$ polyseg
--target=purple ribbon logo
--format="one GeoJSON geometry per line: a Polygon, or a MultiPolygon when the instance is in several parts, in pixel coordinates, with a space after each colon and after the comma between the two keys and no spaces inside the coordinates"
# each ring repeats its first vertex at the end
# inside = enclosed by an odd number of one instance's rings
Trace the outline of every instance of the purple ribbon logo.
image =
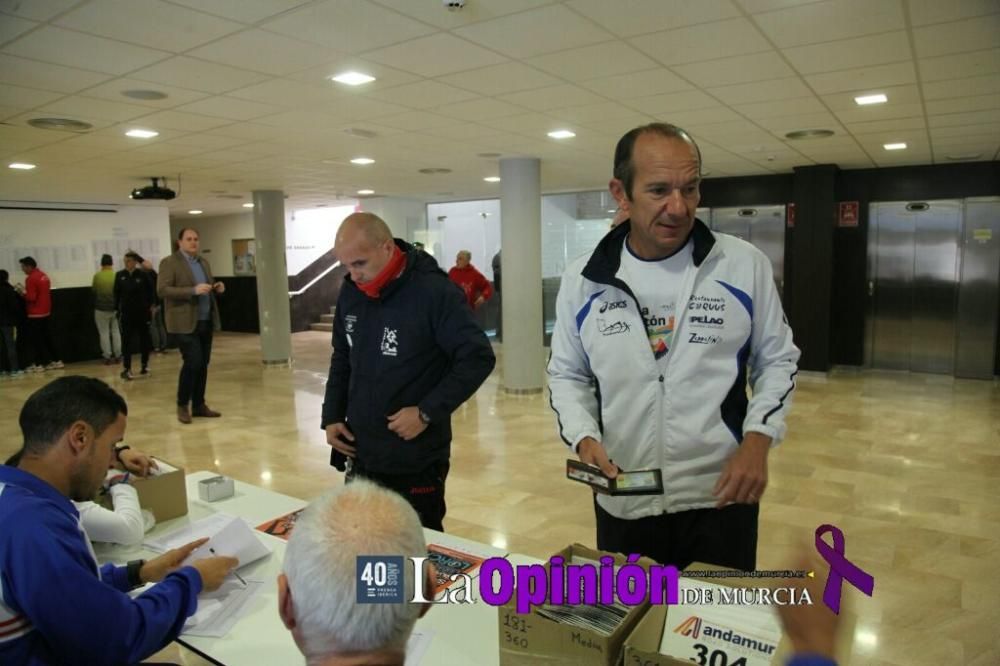
{"type": "Polygon", "coordinates": [[[842,583],[844,579],[853,586],[870,597],[874,587],[874,577],[852,563],[844,556],[845,546],[845,538],[843,532],[833,525],[825,524],[817,528],[815,534],[815,545],[819,553],[830,566],[829,572],[823,596],[824,603],[838,615],[840,610],[842,583]],[[833,548],[829,546],[823,538],[826,533],[831,533],[833,540],[833,548]]]}

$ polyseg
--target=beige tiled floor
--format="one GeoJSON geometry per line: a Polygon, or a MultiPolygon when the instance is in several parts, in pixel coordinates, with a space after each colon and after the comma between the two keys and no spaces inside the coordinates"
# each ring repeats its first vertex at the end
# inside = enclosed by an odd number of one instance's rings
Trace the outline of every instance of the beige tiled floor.
{"type": "MultiPolygon", "coordinates": [[[[1000,487],[1000,386],[996,382],[966,381],[934,376],[840,370],[827,376],[807,375],[800,380],[786,443],[771,453],[771,486],[762,502],[758,568],[790,568],[789,549],[810,539],[820,523],[834,523],[846,534],[846,555],[875,576],[875,595],[869,599],[845,585],[845,597],[858,618],[849,664],[895,666],[958,664],[1000,665],[1000,487]]],[[[105,378],[130,401],[128,443],[195,470],[213,469],[244,481],[307,499],[340,482],[340,475],[328,466],[328,449],[318,423],[329,356],[329,334],[305,333],[294,335],[295,368],[263,368],[256,336],[229,334],[217,336],[209,382],[209,404],[225,417],[182,426],[175,419],[173,398],[179,354],[153,357],[152,378],[126,383],[117,378],[118,370],[94,363],[74,365],[58,373],[78,373],[105,378]]],[[[546,397],[510,397],[499,391],[499,369],[473,399],[456,412],[446,528],[454,533],[543,558],[574,540],[593,545],[594,528],[590,492],[564,479],[565,450],[557,437],[546,397]]],[[[16,416],[25,398],[56,373],[0,382],[0,455],[6,456],[20,446],[16,416]]],[[[191,654],[173,647],[162,656],[189,664],[202,662],[191,654]]]]}

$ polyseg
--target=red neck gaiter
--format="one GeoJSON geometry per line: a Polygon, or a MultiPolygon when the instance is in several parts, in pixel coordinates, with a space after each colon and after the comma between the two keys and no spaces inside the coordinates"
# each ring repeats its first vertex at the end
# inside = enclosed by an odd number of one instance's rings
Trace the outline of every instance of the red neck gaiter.
{"type": "Polygon", "coordinates": [[[398,246],[394,246],[393,254],[386,265],[374,279],[365,283],[356,283],[356,286],[368,297],[374,299],[378,298],[382,289],[394,279],[400,275],[405,264],[406,260],[406,255],[400,250],[398,246]]]}

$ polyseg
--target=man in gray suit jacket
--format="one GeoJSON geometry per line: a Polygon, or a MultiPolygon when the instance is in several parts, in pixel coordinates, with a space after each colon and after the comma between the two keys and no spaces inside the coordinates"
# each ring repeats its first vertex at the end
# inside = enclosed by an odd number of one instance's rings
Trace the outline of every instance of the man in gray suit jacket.
{"type": "Polygon", "coordinates": [[[214,281],[208,261],[199,255],[199,234],[194,228],[183,228],[178,235],[178,251],[161,261],[157,283],[157,293],[163,301],[166,329],[176,337],[183,359],[183,363],[179,377],[177,397],[177,418],[181,423],[190,424],[193,416],[208,417],[220,417],[220,413],[209,408],[205,403],[205,392],[214,331],[220,327],[215,294],[222,294],[225,289],[224,283],[214,281]]]}

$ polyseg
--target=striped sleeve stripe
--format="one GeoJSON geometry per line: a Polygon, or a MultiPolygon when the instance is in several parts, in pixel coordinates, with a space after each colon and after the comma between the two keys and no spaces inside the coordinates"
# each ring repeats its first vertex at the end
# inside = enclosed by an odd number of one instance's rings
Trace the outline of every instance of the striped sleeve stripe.
{"type": "Polygon", "coordinates": [[[19,616],[5,623],[6,626],[0,627],[0,643],[10,641],[20,637],[28,633],[33,630],[33,626],[25,616],[19,616]]]}
{"type": "Polygon", "coordinates": [[[795,383],[794,379],[798,372],[797,368],[791,375],[790,378],[791,386],[782,396],[779,401],[777,406],[765,414],[762,423],[766,425],[769,417],[774,414],[782,408],[783,408],[785,400],[795,388],[795,383]]]}

